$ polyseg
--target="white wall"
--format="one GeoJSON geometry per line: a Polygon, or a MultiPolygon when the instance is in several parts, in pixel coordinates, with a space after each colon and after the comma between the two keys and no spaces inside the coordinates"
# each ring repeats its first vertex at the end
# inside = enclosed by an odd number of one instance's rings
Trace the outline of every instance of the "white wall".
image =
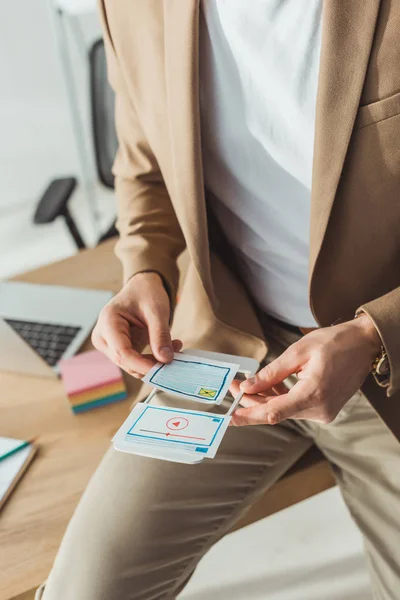
{"type": "MultiPolygon", "coordinates": [[[[69,110],[49,12],[47,0],[3,0],[0,4],[0,244],[0,277],[8,275],[70,254],[75,250],[62,223],[41,227],[31,225],[31,218],[35,207],[43,191],[52,179],[70,174],[79,176],[79,166],[71,128],[69,110]]],[[[73,54],[75,71],[79,84],[82,109],[87,110],[88,100],[87,61],[76,50],[73,54]]],[[[90,224],[87,207],[82,193],[79,189],[74,195],[72,205],[81,227],[90,240],[90,224]]],[[[97,14],[79,20],[88,42],[99,35],[97,14]]],[[[98,201],[108,215],[107,221],[114,209],[111,197],[99,189],[98,201]]]]}
{"type": "Polygon", "coordinates": [[[35,202],[48,180],[60,173],[76,170],[76,163],[60,69],[45,0],[13,0],[0,3],[0,129],[2,141],[0,148],[1,190],[0,205],[10,207],[23,202],[35,202]]]}

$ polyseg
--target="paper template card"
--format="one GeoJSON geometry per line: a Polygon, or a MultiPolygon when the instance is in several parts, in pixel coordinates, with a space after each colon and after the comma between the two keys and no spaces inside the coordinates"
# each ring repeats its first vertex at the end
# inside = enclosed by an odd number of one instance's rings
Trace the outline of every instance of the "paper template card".
{"type": "Polygon", "coordinates": [[[169,392],[180,397],[210,404],[221,404],[239,367],[238,364],[227,363],[184,354],[175,353],[173,361],[168,364],[158,363],[143,377],[143,381],[158,388],[169,392]]]}
{"type": "Polygon", "coordinates": [[[130,444],[135,445],[139,444],[154,445],[186,452],[195,453],[202,456],[214,457],[231,418],[204,412],[175,409],[155,406],[148,404],[138,403],[113,439],[114,444],[117,449],[120,443],[122,450],[128,450],[130,444]]]}

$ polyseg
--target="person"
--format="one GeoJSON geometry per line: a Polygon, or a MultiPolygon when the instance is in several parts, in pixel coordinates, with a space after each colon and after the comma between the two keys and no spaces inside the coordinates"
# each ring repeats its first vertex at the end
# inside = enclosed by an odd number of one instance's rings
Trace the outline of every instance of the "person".
{"type": "Polygon", "coordinates": [[[400,207],[400,4],[387,0],[336,2],[332,0],[170,0],[100,1],[110,81],[115,91],[119,148],[114,168],[120,237],[116,248],[124,268],[124,286],[100,314],[93,336],[94,345],[134,377],[140,377],[157,361],[167,362],[184,346],[254,357],[264,364],[255,378],[242,384],[246,393],[215,459],[195,466],[160,461],[109,451],[91,481],[68,528],[47,583],[36,595],[44,600],[151,600],[177,597],[201,557],[272,484],[315,442],[332,464],[345,501],[364,537],[374,598],[397,599],[400,582],[400,444],[400,296],[399,243],[400,207]]]}

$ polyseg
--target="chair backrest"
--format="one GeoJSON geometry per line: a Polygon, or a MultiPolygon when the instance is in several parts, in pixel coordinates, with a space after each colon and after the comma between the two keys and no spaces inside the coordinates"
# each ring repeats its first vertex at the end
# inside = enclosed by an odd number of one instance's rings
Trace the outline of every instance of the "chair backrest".
{"type": "Polygon", "coordinates": [[[94,150],[96,165],[99,179],[106,186],[110,188],[114,188],[114,177],[112,173],[112,167],[118,145],[114,119],[114,110],[115,100],[114,93],[108,82],[105,52],[103,40],[99,39],[93,45],[90,51],[90,87],[92,126],[94,150]]]}

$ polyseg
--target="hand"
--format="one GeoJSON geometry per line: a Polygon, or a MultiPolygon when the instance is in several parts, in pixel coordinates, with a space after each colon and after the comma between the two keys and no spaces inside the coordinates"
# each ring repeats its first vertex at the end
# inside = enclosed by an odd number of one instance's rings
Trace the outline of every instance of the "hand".
{"type": "Polygon", "coordinates": [[[102,310],[92,334],[92,341],[96,349],[104,353],[115,363],[134,377],[140,378],[158,361],[165,363],[171,362],[174,352],[178,352],[183,344],[178,340],[171,341],[169,325],[170,309],[170,301],[161,279],[157,273],[150,273],[140,273],[131,278],[121,290],[102,310]],[[142,355],[139,350],[149,343],[153,354],[142,355]]]}
{"type": "Polygon", "coordinates": [[[284,353],[265,367],[253,378],[241,383],[241,390],[246,392],[241,401],[244,407],[236,410],[232,419],[232,425],[276,424],[288,418],[305,419],[327,423],[332,422],[346,403],[361,386],[370,371],[373,360],[378,355],[381,343],[379,336],[372,322],[366,314],[352,321],[331,327],[318,329],[306,335],[287,349],[284,353]],[[282,388],[284,379],[293,374],[297,374],[298,380],[290,390],[282,388]]]}

